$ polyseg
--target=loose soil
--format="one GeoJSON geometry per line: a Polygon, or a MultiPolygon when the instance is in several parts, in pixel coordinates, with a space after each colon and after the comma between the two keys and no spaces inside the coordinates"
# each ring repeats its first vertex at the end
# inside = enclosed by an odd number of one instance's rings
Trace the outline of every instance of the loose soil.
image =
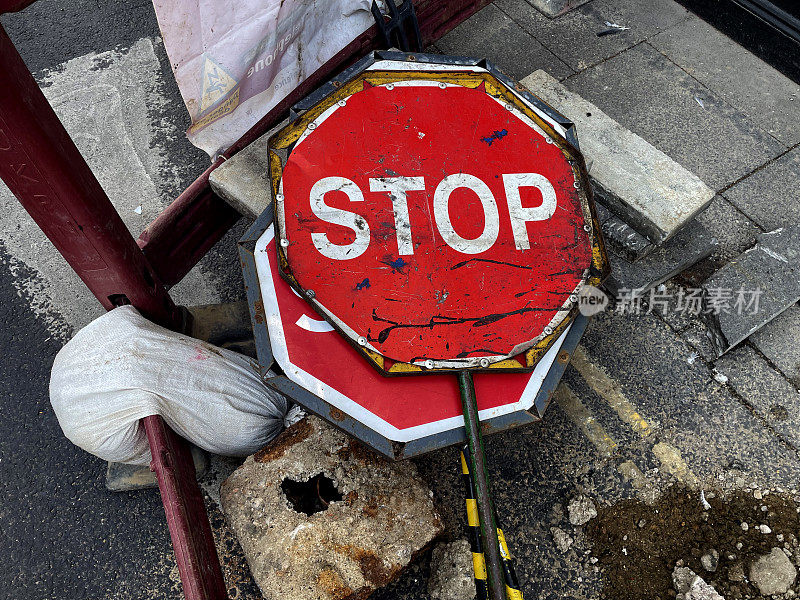
{"type": "MultiPolygon", "coordinates": [[[[625,500],[613,506],[600,508],[597,517],[586,524],[586,532],[593,545],[592,554],[598,558],[605,584],[605,597],[616,600],[643,600],[666,599],[675,597],[671,576],[673,569],[680,560],[718,590],[728,600],[762,597],[757,588],[746,581],[733,581],[742,568],[747,576],[751,561],[777,546],[791,550],[793,563],[798,559],[798,530],[800,520],[794,500],[788,496],[772,492],[758,500],[749,492],[742,491],[728,494],[723,500],[720,492],[705,494],[711,509],[704,510],[699,492],[675,485],[653,506],[638,500],[625,500]],[[719,554],[719,566],[715,572],[706,572],[701,563],[701,556],[715,548],[719,554]],[[757,527],[762,524],[768,525],[772,532],[764,535],[757,527]],[[784,542],[777,541],[778,533],[784,536],[784,542]],[[742,527],[743,521],[749,525],[747,532],[742,527]]],[[[799,587],[797,581],[793,587],[796,592],[799,587]]]]}

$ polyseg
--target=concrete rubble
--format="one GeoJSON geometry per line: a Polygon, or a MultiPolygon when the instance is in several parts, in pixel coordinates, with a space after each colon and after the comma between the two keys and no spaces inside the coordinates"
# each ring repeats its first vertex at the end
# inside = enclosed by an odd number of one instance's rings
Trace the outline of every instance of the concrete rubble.
{"type": "Polygon", "coordinates": [[[587,523],[598,514],[594,502],[588,497],[581,495],[570,500],[567,507],[570,523],[575,526],[581,526],[587,523]]]}
{"type": "Polygon", "coordinates": [[[716,572],[719,562],[719,555],[718,551],[712,548],[708,553],[704,554],[701,558],[701,563],[704,569],[709,572],[716,572]]]}
{"type": "Polygon", "coordinates": [[[473,600],[476,595],[475,583],[470,545],[467,540],[462,539],[452,542],[439,544],[433,549],[431,557],[431,573],[428,582],[428,592],[432,600],[473,600]]]}
{"type": "Polygon", "coordinates": [[[797,570],[782,549],[775,547],[768,554],[761,556],[750,565],[749,576],[751,581],[763,595],[785,594],[794,582],[797,575],[797,570]]]}
{"type": "Polygon", "coordinates": [[[554,544],[560,553],[564,554],[569,551],[575,540],[562,529],[558,527],[551,527],[550,531],[553,538],[554,544]]]}
{"type": "Polygon", "coordinates": [[[409,563],[443,531],[443,524],[433,504],[431,492],[419,477],[413,463],[407,461],[392,463],[315,417],[307,417],[286,430],[268,446],[249,458],[223,483],[220,494],[222,509],[244,552],[255,580],[266,599],[294,599],[353,600],[366,598],[375,590],[395,580],[409,563]]]}
{"type": "Polygon", "coordinates": [[[724,600],[724,598],[710,585],[690,569],[686,567],[676,567],[673,572],[673,582],[676,593],[676,600],[724,600]]]}

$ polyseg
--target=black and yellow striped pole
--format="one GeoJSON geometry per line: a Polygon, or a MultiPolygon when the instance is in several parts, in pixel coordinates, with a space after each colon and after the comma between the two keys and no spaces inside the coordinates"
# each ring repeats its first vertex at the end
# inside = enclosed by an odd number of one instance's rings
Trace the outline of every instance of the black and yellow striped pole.
{"type": "Polygon", "coordinates": [[[488,593],[489,600],[506,600],[501,554],[496,533],[495,513],[491,497],[489,477],[473,380],[471,371],[458,371],[458,374],[467,443],[466,449],[474,486],[473,501],[480,531],[481,547],[483,552],[488,593]]]}
{"type": "MultiPolygon", "coordinates": [[[[486,600],[488,596],[488,588],[486,566],[481,540],[479,519],[475,496],[475,482],[472,476],[464,451],[461,451],[462,478],[465,490],[468,533],[472,556],[477,596],[477,600],[486,600]]],[[[500,527],[495,513],[496,532],[499,545],[506,596],[507,600],[523,600],[523,596],[520,590],[510,553],[503,533],[500,527]]]]}

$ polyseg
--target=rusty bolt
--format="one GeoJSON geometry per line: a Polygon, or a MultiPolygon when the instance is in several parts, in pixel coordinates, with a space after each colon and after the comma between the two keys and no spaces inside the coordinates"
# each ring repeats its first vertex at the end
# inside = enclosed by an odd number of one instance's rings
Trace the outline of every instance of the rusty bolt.
{"type": "Polygon", "coordinates": [[[569,360],[570,356],[569,352],[565,351],[561,351],[558,356],[558,360],[562,363],[567,363],[569,360]]]}
{"type": "Polygon", "coordinates": [[[330,415],[331,419],[336,420],[334,421],[340,422],[345,419],[345,414],[340,410],[334,407],[330,407],[330,415]]]}

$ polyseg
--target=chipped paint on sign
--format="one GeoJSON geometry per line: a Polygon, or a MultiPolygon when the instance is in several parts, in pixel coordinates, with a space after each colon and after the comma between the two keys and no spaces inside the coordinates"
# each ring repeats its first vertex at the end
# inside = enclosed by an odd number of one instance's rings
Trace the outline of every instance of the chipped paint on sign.
{"type": "Polygon", "coordinates": [[[462,368],[487,363],[514,369],[534,366],[523,354],[541,341],[550,345],[574,312],[573,297],[605,258],[597,248],[579,154],[536,114],[501,96],[488,80],[461,73],[447,75],[446,82],[419,72],[405,81],[401,74],[374,72],[350,85],[337,99],[303,116],[304,127],[290,126],[271,140],[271,148],[290,148],[286,162],[272,158],[282,272],[328,320],[371,356],[385,357],[375,364],[389,371],[396,362],[431,368],[462,368]]]}

